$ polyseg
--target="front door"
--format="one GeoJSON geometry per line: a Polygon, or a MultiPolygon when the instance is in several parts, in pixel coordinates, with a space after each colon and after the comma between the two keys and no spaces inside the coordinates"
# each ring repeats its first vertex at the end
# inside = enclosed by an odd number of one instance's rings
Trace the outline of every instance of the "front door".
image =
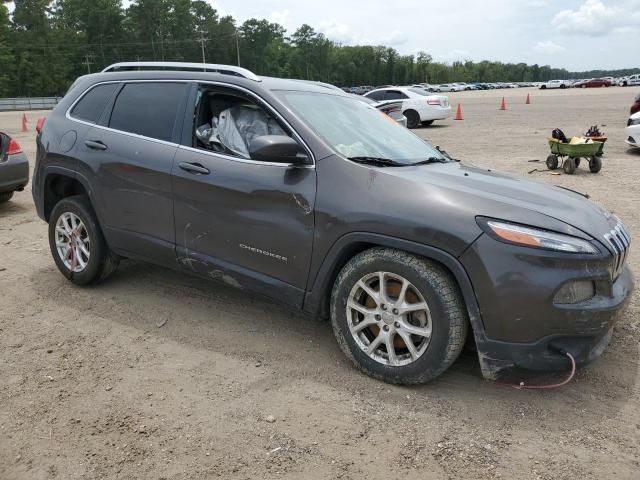
{"type": "MultiPolygon", "coordinates": [[[[240,138],[227,139],[223,133],[230,129],[218,120],[235,118],[239,125],[234,131],[244,135],[286,133],[287,127],[264,108],[258,106],[245,95],[237,96],[232,89],[211,91],[201,86],[194,115],[186,115],[201,122],[219,126],[219,132],[211,142],[201,136],[193,135],[193,143],[178,148],[172,169],[176,244],[179,263],[185,268],[232,285],[257,291],[292,304],[301,305],[310,263],[314,226],[314,209],[316,186],[316,172],[314,166],[297,166],[250,160],[240,138]],[[243,108],[248,112],[246,117],[252,124],[243,124],[243,108]],[[269,126],[260,124],[264,119],[269,126]]],[[[193,125],[193,132],[203,125],[193,125]]]]}

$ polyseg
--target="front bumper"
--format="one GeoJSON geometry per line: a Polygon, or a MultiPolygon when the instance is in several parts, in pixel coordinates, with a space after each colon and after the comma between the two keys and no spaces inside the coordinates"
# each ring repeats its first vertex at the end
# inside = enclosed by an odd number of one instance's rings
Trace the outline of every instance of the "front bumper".
{"type": "Polygon", "coordinates": [[[496,378],[500,371],[514,367],[536,370],[560,370],[569,368],[567,358],[557,352],[562,349],[572,354],[578,365],[583,365],[596,358],[602,353],[609,341],[613,327],[627,305],[634,287],[633,275],[626,265],[614,280],[612,270],[613,257],[606,254],[587,260],[582,256],[570,256],[504,244],[483,235],[462,255],[461,260],[471,279],[480,308],[483,328],[474,330],[482,370],[485,377],[496,378]],[[578,280],[592,280],[595,286],[595,297],[571,305],[554,303],[555,296],[564,284],[578,280]]]}
{"type": "Polygon", "coordinates": [[[640,147],[640,125],[634,125],[626,128],[626,138],[627,136],[626,143],[633,147],[640,147]]]}
{"type": "Polygon", "coordinates": [[[28,184],[29,178],[29,166],[27,158],[24,152],[7,156],[7,160],[0,162],[0,192],[10,192],[22,189],[28,184]]]}

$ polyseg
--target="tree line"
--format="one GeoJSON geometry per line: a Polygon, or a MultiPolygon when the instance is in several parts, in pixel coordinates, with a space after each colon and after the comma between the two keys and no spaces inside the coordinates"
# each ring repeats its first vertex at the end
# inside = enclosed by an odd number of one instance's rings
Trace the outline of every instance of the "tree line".
{"type": "Polygon", "coordinates": [[[15,8],[10,15],[6,1],[0,2],[0,97],[62,95],[77,76],[98,71],[110,64],[121,61],[182,61],[237,64],[263,75],[324,81],[341,86],[451,82],[455,81],[512,82],[625,75],[640,72],[636,69],[616,71],[574,72],[547,66],[505,63],[492,61],[443,63],[435,61],[425,50],[415,55],[403,55],[393,48],[382,46],[347,46],[333,41],[306,24],[289,34],[283,26],[263,19],[250,19],[240,24],[233,17],[221,15],[205,0],[133,0],[126,9],[121,0],[15,0],[15,8]]]}

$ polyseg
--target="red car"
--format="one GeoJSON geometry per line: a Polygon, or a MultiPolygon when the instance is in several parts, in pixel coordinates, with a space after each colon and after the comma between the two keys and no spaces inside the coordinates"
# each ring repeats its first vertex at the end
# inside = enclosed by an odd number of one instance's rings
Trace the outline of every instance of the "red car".
{"type": "Polygon", "coordinates": [[[640,112],[640,92],[635,98],[633,103],[630,109],[630,115],[632,115],[638,112],[640,112]]]}
{"type": "Polygon", "coordinates": [[[611,82],[609,80],[605,79],[590,79],[592,80],[587,80],[579,83],[575,86],[582,88],[607,87],[611,86],[611,82]]]}

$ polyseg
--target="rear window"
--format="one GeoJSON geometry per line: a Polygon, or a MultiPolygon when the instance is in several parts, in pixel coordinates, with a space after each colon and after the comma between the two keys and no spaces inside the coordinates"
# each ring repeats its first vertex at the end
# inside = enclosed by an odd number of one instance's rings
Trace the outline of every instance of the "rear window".
{"type": "Polygon", "coordinates": [[[126,84],[118,95],[116,99],[109,123],[109,127],[118,130],[166,141],[171,141],[178,108],[183,98],[186,84],[165,82],[159,83],[144,82],[126,84]]]}
{"type": "Polygon", "coordinates": [[[105,84],[94,87],[85,94],[73,108],[71,112],[71,116],[77,119],[92,123],[96,123],[101,116],[107,103],[118,86],[118,84],[113,83],[111,84],[105,84]]]}

